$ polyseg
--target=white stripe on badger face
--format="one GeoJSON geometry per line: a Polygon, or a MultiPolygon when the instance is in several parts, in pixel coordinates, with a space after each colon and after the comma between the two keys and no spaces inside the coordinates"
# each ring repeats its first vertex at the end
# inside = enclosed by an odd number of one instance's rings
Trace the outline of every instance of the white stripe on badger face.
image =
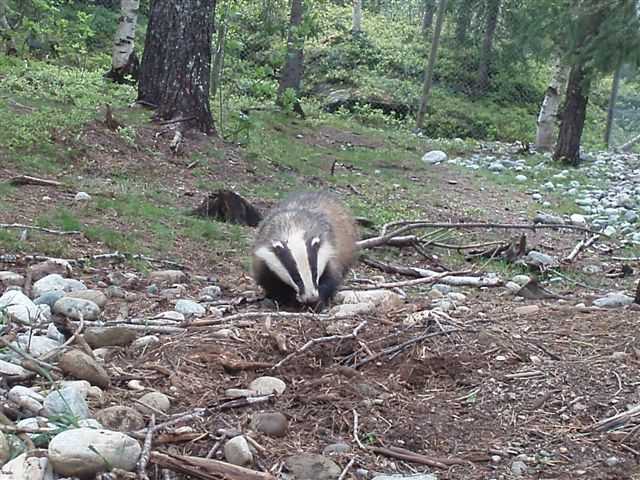
{"type": "Polygon", "coordinates": [[[317,260],[318,265],[317,268],[317,277],[316,281],[318,283],[328,264],[330,260],[335,254],[335,252],[330,243],[324,242],[320,247],[318,251],[317,260]]]}
{"type": "Polygon", "coordinates": [[[271,249],[267,247],[262,247],[256,250],[255,255],[260,258],[265,262],[269,269],[273,271],[281,280],[289,285],[298,293],[298,287],[293,280],[287,269],[282,264],[279,259],[271,249]]]}
{"type": "Polygon", "coordinates": [[[301,279],[304,287],[302,292],[298,292],[298,300],[303,303],[311,303],[317,301],[319,296],[318,289],[314,286],[306,243],[304,237],[304,232],[300,231],[292,232],[287,243],[298,270],[301,279]]]}

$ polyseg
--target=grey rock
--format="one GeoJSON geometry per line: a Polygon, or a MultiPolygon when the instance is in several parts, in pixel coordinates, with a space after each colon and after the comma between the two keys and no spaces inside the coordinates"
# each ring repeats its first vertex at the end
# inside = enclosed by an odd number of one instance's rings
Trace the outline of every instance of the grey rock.
{"type": "Polygon", "coordinates": [[[4,465],[11,457],[11,448],[9,443],[4,433],[0,431],[0,466],[4,465]]]}
{"type": "Polygon", "coordinates": [[[200,301],[211,301],[216,299],[222,296],[222,289],[218,286],[206,286],[201,289],[198,297],[200,301]]]}
{"type": "Polygon", "coordinates": [[[497,161],[490,163],[487,167],[489,171],[496,172],[502,172],[502,171],[506,170],[506,168],[504,164],[498,161],[497,161]]]}
{"type": "Polygon", "coordinates": [[[0,308],[5,315],[11,320],[26,325],[36,324],[50,319],[50,312],[48,307],[34,304],[27,296],[20,291],[16,290],[8,290],[0,298],[0,308]]]}
{"type": "Polygon", "coordinates": [[[137,338],[131,345],[134,350],[141,349],[156,344],[160,342],[160,338],[156,335],[148,335],[137,338]]]}
{"type": "Polygon", "coordinates": [[[3,360],[0,360],[0,376],[18,376],[25,375],[29,373],[29,371],[25,369],[20,365],[3,360]]]}
{"type": "Polygon", "coordinates": [[[68,386],[50,392],[44,400],[44,409],[45,415],[49,417],[53,415],[70,414],[79,419],[88,419],[90,415],[88,407],[83,394],[79,389],[68,386]]]}
{"type": "Polygon", "coordinates": [[[279,412],[263,412],[254,414],[252,417],[250,425],[253,430],[274,437],[281,437],[286,435],[288,427],[288,420],[286,416],[279,412]]]}
{"type": "Polygon", "coordinates": [[[285,382],[278,378],[267,376],[257,378],[250,383],[248,388],[252,390],[256,391],[260,394],[264,395],[273,393],[282,394],[286,390],[286,386],[285,382]]]}
{"type": "Polygon", "coordinates": [[[33,450],[27,456],[26,452],[19,455],[5,464],[0,471],[0,480],[53,480],[56,478],[53,473],[51,465],[46,455],[46,451],[40,450],[33,450]]]}
{"type": "Polygon", "coordinates": [[[77,298],[64,297],[55,302],[53,309],[54,313],[62,315],[75,320],[80,320],[80,318],[84,318],[84,320],[97,320],[100,315],[100,308],[93,301],[77,298]]]}
{"type": "Polygon", "coordinates": [[[224,446],[224,454],[226,461],[232,464],[242,466],[253,464],[253,455],[246,439],[241,434],[227,441],[224,446]]]}
{"type": "Polygon", "coordinates": [[[169,320],[177,322],[181,322],[185,321],[186,318],[184,314],[176,311],[170,310],[172,311],[166,311],[158,314],[153,317],[153,319],[169,320]]]}
{"type": "Polygon", "coordinates": [[[557,259],[551,256],[537,251],[533,250],[528,253],[524,259],[527,264],[534,267],[541,268],[547,268],[554,267],[558,265],[557,259]]]}
{"type": "Polygon", "coordinates": [[[81,290],[67,293],[64,297],[72,298],[76,298],[81,299],[88,300],[94,303],[101,309],[106,305],[108,299],[106,295],[102,292],[98,290],[86,289],[88,290],[81,290]]]}
{"type": "Polygon", "coordinates": [[[164,270],[160,271],[154,271],[149,274],[149,282],[154,283],[160,285],[169,285],[183,283],[187,281],[187,276],[184,271],[178,270],[164,270]]]}
{"type": "Polygon", "coordinates": [[[124,289],[121,287],[117,285],[110,285],[106,290],[106,296],[110,298],[125,298],[126,293],[124,289]]]}
{"type": "Polygon", "coordinates": [[[7,398],[21,409],[36,415],[41,412],[45,399],[42,395],[27,387],[16,385],[11,388],[7,394],[7,398]]]}
{"type": "Polygon", "coordinates": [[[561,225],[565,223],[563,218],[555,215],[544,213],[539,213],[534,217],[533,222],[535,224],[546,224],[561,225]]]}
{"type": "Polygon", "coordinates": [[[528,177],[524,175],[520,174],[518,175],[516,175],[515,180],[521,183],[528,181],[528,177]]]}
{"type": "Polygon", "coordinates": [[[337,305],[331,308],[329,314],[336,318],[344,317],[348,317],[356,315],[362,315],[373,311],[376,307],[373,303],[369,302],[364,302],[360,303],[349,303],[337,305]]]}
{"type": "Polygon", "coordinates": [[[96,418],[106,429],[114,431],[125,432],[140,430],[145,427],[145,422],[142,414],[132,408],[124,406],[113,406],[102,409],[95,414],[96,418]]]}
{"type": "Polygon", "coordinates": [[[611,456],[606,459],[605,462],[608,467],[612,467],[616,466],[621,463],[620,458],[615,456],[611,456]]]}
{"type": "Polygon", "coordinates": [[[61,343],[45,336],[37,335],[30,336],[30,335],[26,333],[24,334],[19,334],[14,342],[12,342],[12,345],[25,351],[36,357],[39,357],[51,351],[60,347],[61,343]]]}
{"type": "Polygon", "coordinates": [[[91,200],[92,198],[90,194],[81,191],[77,193],[74,197],[74,201],[79,202],[86,202],[91,200]]]}
{"type": "Polygon", "coordinates": [[[532,199],[536,201],[541,201],[543,197],[542,196],[540,193],[533,193],[531,196],[532,199]]]}
{"type": "Polygon", "coordinates": [[[522,476],[526,474],[528,469],[526,464],[523,461],[517,460],[512,463],[511,468],[513,475],[518,476],[522,476]]]}
{"type": "Polygon", "coordinates": [[[634,303],[634,298],[631,297],[619,292],[614,292],[606,295],[605,297],[599,298],[593,301],[593,305],[602,308],[617,308],[625,306],[634,303]]]}
{"type": "Polygon", "coordinates": [[[78,429],[68,430],[57,435],[51,440],[48,450],[48,456],[55,472],[61,475],[83,477],[91,477],[108,469],[118,468],[127,471],[132,471],[135,467],[142,449],[136,440],[121,433],[105,430],[86,428],[78,429]]]}
{"type": "Polygon", "coordinates": [[[165,413],[169,411],[171,405],[169,397],[163,393],[154,391],[145,394],[139,399],[135,406],[136,409],[143,414],[149,415],[158,411],[165,413]]]}
{"type": "Polygon", "coordinates": [[[55,291],[51,291],[44,294],[36,298],[33,302],[37,305],[42,305],[40,304],[48,305],[52,310],[54,303],[65,295],[63,291],[59,290],[55,291]]]}
{"type": "Polygon", "coordinates": [[[315,454],[301,454],[288,457],[285,461],[285,466],[292,475],[295,480],[335,480],[341,473],[342,469],[331,459],[321,455],[315,454]]]}
{"type": "Polygon", "coordinates": [[[639,217],[637,212],[633,210],[627,210],[624,214],[623,216],[625,221],[632,223],[633,223],[637,222],[639,217]]]}
{"type": "Polygon", "coordinates": [[[206,308],[194,301],[185,299],[181,299],[176,302],[175,309],[177,312],[181,313],[187,317],[198,317],[203,316],[206,312],[206,308]]]}
{"type": "Polygon", "coordinates": [[[613,226],[611,225],[609,225],[604,229],[603,234],[609,237],[615,237],[617,233],[617,229],[613,226]]]}
{"type": "Polygon", "coordinates": [[[87,287],[81,282],[77,280],[65,278],[58,274],[50,274],[35,282],[33,285],[32,292],[34,297],[39,297],[48,292],[55,291],[61,291],[66,293],[74,291],[87,289],[87,287]]]}
{"type": "Polygon", "coordinates": [[[438,150],[433,150],[423,155],[422,162],[428,164],[436,164],[441,163],[447,161],[448,157],[446,153],[442,151],[438,150]]]}
{"type": "Polygon", "coordinates": [[[324,448],[322,453],[324,456],[339,455],[345,454],[350,452],[353,448],[348,444],[338,442],[340,443],[336,443],[328,445],[324,448]]]}
{"type": "Polygon", "coordinates": [[[131,344],[137,337],[137,331],[126,326],[115,326],[111,327],[91,327],[86,329],[84,333],[84,337],[88,344],[93,348],[98,348],[112,346],[125,346],[131,344]]]}
{"type": "Polygon", "coordinates": [[[514,294],[518,292],[522,287],[521,285],[512,281],[510,281],[505,284],[505,287],[509,292],[514,294]]]}
{"type": "Polygon", "coordinates": [[[56,327],[53,323],[50,323],[47,327],[47,329],[46,336],[51,339],[60,343],[64,343],[65,339],[65,337],[56,327]]]}
{"type": "Polygon", "coordinates": [[[173,300],[178,299],[186,294],[186,289],[183,285],[179,285],[179,286],[171,288],[167,288],[160,291],[158,294],[161,298],[168,300],[173,300]]]}
{"type": "Polygon", "coordinates": [[[573,214],[570,216],[570,220],[571,224],[578,226],[585,226],[587,225],[587,221],[583,214],[573,214]]]}
{"type": "Polygon", "coordinates": [[[448,299],[454,302],[461,303],[465,301],[467,296],[463,294],[458,292],[450,292],[447,296],[448,299]]]}
{"type": "Polygon", "coordinates": [[[8,271],[0,271],[0,285],[5,287],[14,286],[23,286],[25,280],[23,275],[14,272],[8,271]]]}
{"type": "Polygon", "coordinates": [[[100,365],[89,355],[79,350],[70,350],[61,355],[59,363],[60,369],[65,373],[79,379],[86,380],[92,384],[104,388],[110,387],[110,377],[104,368],[100,365]]]}
{"type": "Polygon", "coordinates": [[[527,284],[531,280],[530,276],[522,274],[514,276],[510,281],[521,286],[523,286],[527,284]]]}

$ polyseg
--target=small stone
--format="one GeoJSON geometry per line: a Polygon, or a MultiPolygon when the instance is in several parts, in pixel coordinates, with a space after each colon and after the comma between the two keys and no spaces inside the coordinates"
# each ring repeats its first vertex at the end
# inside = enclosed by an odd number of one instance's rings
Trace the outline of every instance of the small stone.
{"type": "Polygon", "coordinates": [[[335,455],[333,456],[342,455],[348,453],[352,450],[351,446],[345,443],[335,443],[326,446],[323,450],[322,454],[326,456],[330,456],[335,455]]]}
{"type": "Polygon", "coordinates": [[[530,361],[535,364],[541,364],[542,362],[542,358],[536,355],[531,355],[530,357],[530,361]]]}
{"type": "Polygon", "coordinates": [[[528,469],[526,464],[522,461],[518,460],[512,463],[511,468],[513,475],[518,476],[522,476],[526,474],[528,469]]]}
{"type": "Polygon", "coordinates": [[[171,405],[169,397],[163,393],[154,391],[146,394],[141,397],[136,404],[135,407],[139,412],[145,415],[150,415],[159,411],[165,413],[169,411],[171,405]]]}
{"type": "Polygon", "coordinates": [[[44,412],[47,417],[58,415],[66,415],[70,414],[79,419],[89,418],[89,410],[83,394],[76,388],[68,386],[57,390],[51,391],[44,400],[44,412]]]}
{"type": "Polygon", "coordinates": [[[74,198],[74,201],[79,202],[84,202],[89,201],[93,198],[88,193],[84,192],[81,191],[76,194],[74,198]]]}
{"type": "Polygon", "coordinates": [[[620,462],[620,458],[615,456],[611,456],[606,459],[605,462],[608,467],[613,467],[617,466],[620,462]]]}
{"type": "Polygon", "coordinates": [[[520,285],[512,281],[510,281],[505,284],[505,287],[509,292],[514,294],[518,292],[523,287],[520,285]]]}
{"type": "Polygon", "coordinates": [[[161,285],[171,285],[176,284],[183,283],[187,281],[187,276],[184,271],[178,270],[164,270],[160,271],[154,271],[149,274],[149,282],[161,285]]]}
{"type": "Polygon", "coordinates": [[[30,372],[22,367],[22,366],[2,360],[0,360],[0,376],[18,376],[26,375],[30,372]]]}
{"type": "Polygon", "coordinates": [[[36,415],[41,412],[45,398],[40,394],[27,387],[16,385],[11,388],[7,394],[7,398],[21,409],[36,415]]]}
{"type": "Polygon", "coordinates": [[[336,318],[345,317],[350,317],[356,315],[360,315],[368,313],[372,311],[376,308],[374,304],[369,302],[363,303],[349,303],[337,305],[332,308],[329,312],[330,315],[336,318]]]}
{"type": "Polygon", "coordinates": [[[142,414],[132,408],[124,406],[113,406],[99,410],[96,414],[96,419],[107,429],[120,432],[126,432],[139,430],[145,428],[145,422],[142,414]]]}
{"type": "Polygon", "coordinates": [[[212,301],[222,296],[222,289],[218,286],[206,286],[201,289],[197,298],[201,301],[212,301]]]}
{"type": "Polygon", "coordinates": [[[610,225],[606,227],[603,232],[604,235],[610,237],[615,237],[617,230],[614,226],[610,225]]]}
{"type": "Polygon", "coordinates": [[[46,321],[50,318],[50,314],[49,309],[45,306],[34,304],[25,294],[18,290],[7,290],[0,298],[0,311],[11,320],[26,325],[31,325],[46,321]],[[46,315],[49,311],[49,316],[46,315]]]}
{"type": "Polygon", "coordinates": [[[520,183],[526,182],[528,179],[528,177],[524,175],[520,174],[518,175],[516,175],[515,179],[520,183]]]}
{"type": "Polygon", "coordinates": [[[447,161],[447,155],[445,152],[438,150],[433,150],[423,155],[422,160],[423,163],[434,165],[440,163],[447,161]]]}
{"type": "Polygon", "coordinates": [[[278,378],[268,376],[258,377],[249,384],[249,389],[254,390],[258,392],[262,395],[273,394],[271,393],[282,394],[286,390],[286,386],[285,382],[278,378]]]}
{"type": "Polygon", "coordinates": [[[570,217],[570,221],[573,225],[586,227],[587,223],[587,221],[583,214],[572,214],[570,217]]]}
{"type": "Polygon", "coordinates": [[[17,335],[16,341],[12,342],[13,346],[25,351],[35,357],[39,357],[59,348],[61,343],[45,336],[37,335],[30,335],[27,333],[17,335]]]}
{"type": "Polygon", "coordinates": [[[523,315],[521,316],[534,314],[539,312],[540,308],[538,305],[524,305],[526,306],[522,306],[514,308],[514,313],[517,315],[523,315]]]}
{"type": "Polygon", "coordinates": [[[63,291],[56,290],[58,291],[51,291],[44,294],[38,297],[34,300],[34,304],[39,305],[48,305],[52,310],[54,303],[65,295],[63,291]]]}
{"type": "Polygon", "coordinates": [[[489,171],[496,172],[501,172],[505,170],[506,170],[506,168],[504,164],[498,161],[497,161],[490,163],[488,167],[487,167],[489,171]]]}
{"type": "Polygon", "coordinates": [[[542,196],[540,193],[533,193],[531,196],[531,198],[535,201],[541,201],[543,197],[542,196]]]}
{"type": "Polygon", "coordinates": [[[381,290],[365,290],[361,291],[347,290],[339,292],[336,296],[336,302],[347,304],[360,304],[369,303],[384,310],[386,310],[398,307],[404,303],[404,299],[396,293],[389,290],[379,289],[381,290]]]}
{"type": "Polygon", "coordinates": [[[535,224],[544,224],[557,225],[561,225],[565,223],[563,218],[558,216],[553,215],[544,213],[539,213],[534,217],[533,222],[535,224]]]}
{"type": "Polygon", "coordinates": [[[23,286],[25,280],[23,275],[14,272],[8,271],[0,271],[0,285],[5,287],[14,286],[23,286]]]}
{"type": "Polygon", "coordinates": [[[78,298],[73,298],[65,296],[57,301],[54,305],[53,312],[59,314],[71,319],[78,320],[82,318],[89,321],[98,319],[100,315],[100,307],[92,301],[78,298]]]}
{"type": "Polygon", "coordinates": [[[198,317],[203,316],[206,312],[206,308],[194,301],[185,299],[181,299],[176,302],[175,309],[177,312],[181,313],[187,317],[198,317]]]}
{"type": "Polygon", "coordinates": [[[54,471],[60,475],[90,478],[109,469],[121,469],[125,471],[132,471],[135,467],[141,452],[141,447],[136,440],[122,433],[106,430],[87,428],[80,428],[65,431],[57,435],[51,440],[48,450],[48,457],[53,466],[54,471]]]}
{"type": "Polygon", "coordinates": [[[615,361],[622,361],[626,359],[627,357],[627,353],[620,351],[616,351],[611,355],[611,359],[615,361]]]}
{"type": "Polygon", "coordinates": [[[104,388],[110,387],[110,377],[104,368],[100,365],[89,355],[79,350],[71,350],[66,352],[60,357],[59,366],[63,372],[79,379],[86,380],[92,384],[104,388]]]}
{"type": "Polygon", "coordinates": [[[250,465],[253,461],[253,455],[249,447],[247,440],[241,434],[227,441],[224,446],[224,454],[226,461],[232,464],[241,466],[250,465]]]}
{"type": "Polygon", "coordinates": [[[184,314],[176,311],[166,311],[158,314],[153,317],[153,319],[164,320],[169,320],[177,322],[183,322],[186,318],[184,314]]]}
{"type": "Polygon", "coordinates": [[[87,287],[81,282],[77,280],[65,278],[58,274],[49,274],[35,282],[33,285],[32,292],[34,297],[39,297],[48,292],[55,291],[61,291],[66,293],[74,291],[87,289],[87,287]]]}
{"type": "Polygon", "coordinates": [[[141,349],[160,343],[160,338],[155,335],[147,335],[137,338],[131,345],[134,350],[141,349]]]}
{"type": "Polygon", "coordinates": [[[502,459],[503,458],[499,455],[492,455],[491,458],[492,463],[499,463],[502,459]]]}
{"type": "Polygon", "coordinates": [[[463,294],[458,292],[450,292],[447,296],[449,299],[455,302],[464,302],[466,299],[466,295],[463,294]]]}
{"type": "Polygon", "coordinates": [[[314,480],[335,480],[341,474],[342,470],[334,461],[324,456],[316,454],[301,454],[288,457],[285,461],[285,465],[288,471],[293,475],[295,479],[314,480]]]}
{"type": "Polygon", "coordinates": [[[142,384],[140,380],[134,379],[127,382],[127,384],[128,388],[135,391],[142,391],[146,390],[146,387],[142,384]]]}
{"type": "Polygon", "coordinates": [[[288,427],[288,420],[286,416],[279,412],[265,412],[263,413],[258,413],[254,414],[251,420],[251,428],[256,431],[274,437],[281,437],[286,435],[288,427]]]}
{"type": "Polygon", "coordinates": [[[102,291],[89,289],[87,290],[81,290],[67,293],[64,297],[82,299],[91,301],[97,305],[101,310],[106,305],[107,301],[107,297],[102,291]]]}
{"type": "Polygon", "coordinates": [[[515,283],[521,286],[521,287],[529,283],[531,279],[528,275],[521,274],[514,276],[511,280],[511,282],[515,283]]]}
{"type": "Polygon", "coordinates": [[[528,253],[524,259],[527,264],[534,267],[541,268],[548,268],[557,266],[559,262],[555,258],[551,256],[538,251],[533,250],[528,253]]]}
{"type": "Polygon", "coordinates": [[[125,298],[126,293],[124,289],[121,287],[117,285],[109,285],[111,286],[107,287],[106,292],[107,297],[112,298],[125,298]]]}
{"type": "Polygon", "coordinates": [[[91,348],[98,348],[112,346],[125,346],[130,344],[137,338],[137,331],[126,326],[114,326],[112,327],[90,327],[86,329],[83,335],[85,339],[91,348]]]}

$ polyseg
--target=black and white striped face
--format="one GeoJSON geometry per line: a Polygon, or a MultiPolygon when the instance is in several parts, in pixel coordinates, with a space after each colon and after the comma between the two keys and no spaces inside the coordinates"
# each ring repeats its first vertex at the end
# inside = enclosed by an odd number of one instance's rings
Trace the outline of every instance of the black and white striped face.
{"type": "Polygon", "coordinates": [[[304,232],[294,232],[285,240],[272,242],[270,246],[263,246],[255,252],[256,256],[262,259],[268,268],[295,291],[297,301],[302,304],[316,304],[320,298],[318,287],[318,283],[334,251],[330,243],[325,240],[320,236],[305,238],[304,232]]]}

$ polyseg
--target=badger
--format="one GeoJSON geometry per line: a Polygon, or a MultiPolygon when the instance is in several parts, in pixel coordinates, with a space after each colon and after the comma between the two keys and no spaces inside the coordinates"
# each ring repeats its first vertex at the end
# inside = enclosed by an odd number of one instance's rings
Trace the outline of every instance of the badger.
{"type": "Polygon", "coordinates": [[[253,277],[264,290],[266,297],[284,306],[308,306],[319,309],[332,299],[348,270],[355,260],[358,235],[355,221],[349,212],[334,195],[324,191],[293,194],[275,206],[259,225],[253,251],[253,277]]]}

